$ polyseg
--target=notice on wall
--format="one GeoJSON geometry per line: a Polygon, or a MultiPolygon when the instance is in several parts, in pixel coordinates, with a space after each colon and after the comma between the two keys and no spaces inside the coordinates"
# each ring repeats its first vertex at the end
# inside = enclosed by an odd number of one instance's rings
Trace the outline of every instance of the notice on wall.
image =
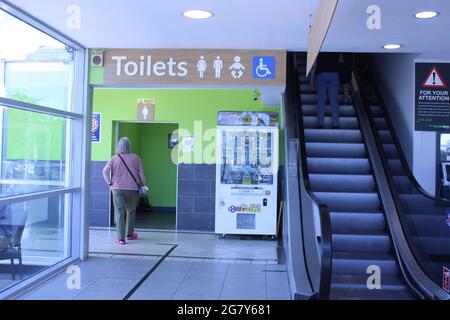
{"type": "Polygon", "coordinates": [[[449,94],[450,74],[450,63],[415,63],[415,131],[438,131],[443,132],[450,131],[450,98],[449,94]]]}
{"type": "Polygon", "coordinates": [[[142,121],[154,121],[155,111],[155,101],[152,99],[139,99],[137,105],[137,120],[142,121]]]}
{"type": "Polygon", "coordinates": [[[91,141],[94,143],[100,143],[101,141],[101,113],[93,113],[92,117],[91,132],[91,141]]]}

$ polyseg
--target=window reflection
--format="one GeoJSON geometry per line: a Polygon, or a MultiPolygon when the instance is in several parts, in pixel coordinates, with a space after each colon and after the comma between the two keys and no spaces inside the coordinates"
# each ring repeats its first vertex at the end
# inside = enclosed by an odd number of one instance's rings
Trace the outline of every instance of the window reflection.
{"type": "Polygon", "coordinates": [[[73,50],[62,43],[26,24],[14,17],[0,10],[0,71],[4,76],[4,81],[0,81],[0,97],[2,97],[64,110],[69,110],[71,106],[71,98],[73,71],[73,50]]]}

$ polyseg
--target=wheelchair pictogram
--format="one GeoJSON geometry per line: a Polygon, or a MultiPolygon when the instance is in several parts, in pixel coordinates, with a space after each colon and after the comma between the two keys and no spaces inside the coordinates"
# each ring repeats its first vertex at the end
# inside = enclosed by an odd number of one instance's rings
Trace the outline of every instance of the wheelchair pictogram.
{"type": "Polygon", "coordinates": [[[269,76],[272,74],[268,67],[264,62],[264,59],[262,58],[259,59],[259,64],[255,71],[258,77],[263,78],[267,77],[265,76],[269,76]]]}
{"type": "Polygon", "coordinates": [[[267,56],[265,57],[259,56],[253,58],[253,77],[256,79],[273,79],[275,76],[275,57],[267,56]]]}

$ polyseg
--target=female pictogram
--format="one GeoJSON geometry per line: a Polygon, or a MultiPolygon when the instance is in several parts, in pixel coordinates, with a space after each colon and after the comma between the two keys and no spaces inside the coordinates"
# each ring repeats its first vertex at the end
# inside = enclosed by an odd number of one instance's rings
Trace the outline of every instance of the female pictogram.
{"type": "Polygon", "coordinates": [[[204,73],[206,72],[207,68],[207,63],[204,57],[205,56],[201,56],[199,61],[197,65],[197,68],[199,72],[200,76],[200,78],[204,78],[204,73]]]}

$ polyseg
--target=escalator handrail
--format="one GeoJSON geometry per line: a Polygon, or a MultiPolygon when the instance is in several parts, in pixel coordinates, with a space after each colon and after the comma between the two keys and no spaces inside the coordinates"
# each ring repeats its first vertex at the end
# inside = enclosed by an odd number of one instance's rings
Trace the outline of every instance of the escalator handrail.
{"type": "Polygon", "coordinates": [[[421,194],[429,199],[434,201],[440,205],[450,207],[450,201],[442,198],[437,197],[424,190],[422,186],[419,184],[411,170],[398,138],[396,131],[392,123],[390,115],[387,111],[386,105],[384,101],[383,96],[376,82],[371,70],[369,70],[370,81],[375,91],[375,93],[378,99],[378,105],[382,108],[388,129],[391,134],[392,138],[400,159],[402,167],[405,171],[408,178],[413,185],[421,194]]]}
{"type": "Polygon", "coordinates": [[[296,130],[297,136],[299,141],[298,160],[299,167],[297,168],[299,185],[303,180],[304,188],[308,196],[318,208],[319,212],[320,225],[321,257],[320,283],[319,286],[318,299],[329,299],[332,274],[332,241],[331,220],[328,206],[318,199],[311,189],[306,152],[306,142],[303,121],[303,117],[299,77],[299,72],[294,61],[298,58],[296,53],[288,53],[288,68],[289,72],[288,81],[288,86],[291,86],[291,93],[289,101],[290,105],[295,111],[297,123],[296,130]]]}
{"type": "MultiPolygon", "coordinates": [[[[378,152],[379,152],[381,161],[389,187],[395,207],[398,212],[398,217],[408,245],[411,250],[415,247],[411,241],[412,237],[404,213],[404,208],[400,200],[390,169],[380,136],[379,137],[378,129],[372,116],[367,116],[371,128],[378,152]]],[[[436,297],[436,293],[432,289],[431,292],[419,283],[428,282],[418,279],[413,275],[409,275],[409,279],[415,283],[415,287],[422,288],[421,293],[432,299],[436,297]]],[[[423,273],[424,271],[423,262],[424,258],[421,256],[421,252],[415,249],[413,256],[423,273]]],[[[361,76],[357,65],[355,64],[353,68],[355,79],[359,86],[361,87],[361,76]]],[[[363,107],[368,112],[370,112],[370,105],[365,96],[366,95],[361,95],[363,107]]],[[[376,93],[380,104],[383,103],[382,98],[377,91],[376,93]]],[[[386,109],[383,109],[386,121],[390,121],[386,112],[386,109]]],[[[394,135],[393,127],[388,127],[392,135],[394,135]]],[[[402,149],[398,149],[399,145],[396,144],[396,147],[403,156],[403,152],[402,149]]],[[[427,194],[428,195],[423,195],[428,198],[430,197],[434,200],[435,198],[427,194]]],[[[375,86],[372,77],[371,80],[371,84],[375,86]]],[[[405,170],[405,171],[409,170],[409,165],[405,170]]],[[[402,166],[404,166],[405,162],[402,162],[402,166]]],[[[384,105],[380,107],[384,108],[384,105]]]]}

